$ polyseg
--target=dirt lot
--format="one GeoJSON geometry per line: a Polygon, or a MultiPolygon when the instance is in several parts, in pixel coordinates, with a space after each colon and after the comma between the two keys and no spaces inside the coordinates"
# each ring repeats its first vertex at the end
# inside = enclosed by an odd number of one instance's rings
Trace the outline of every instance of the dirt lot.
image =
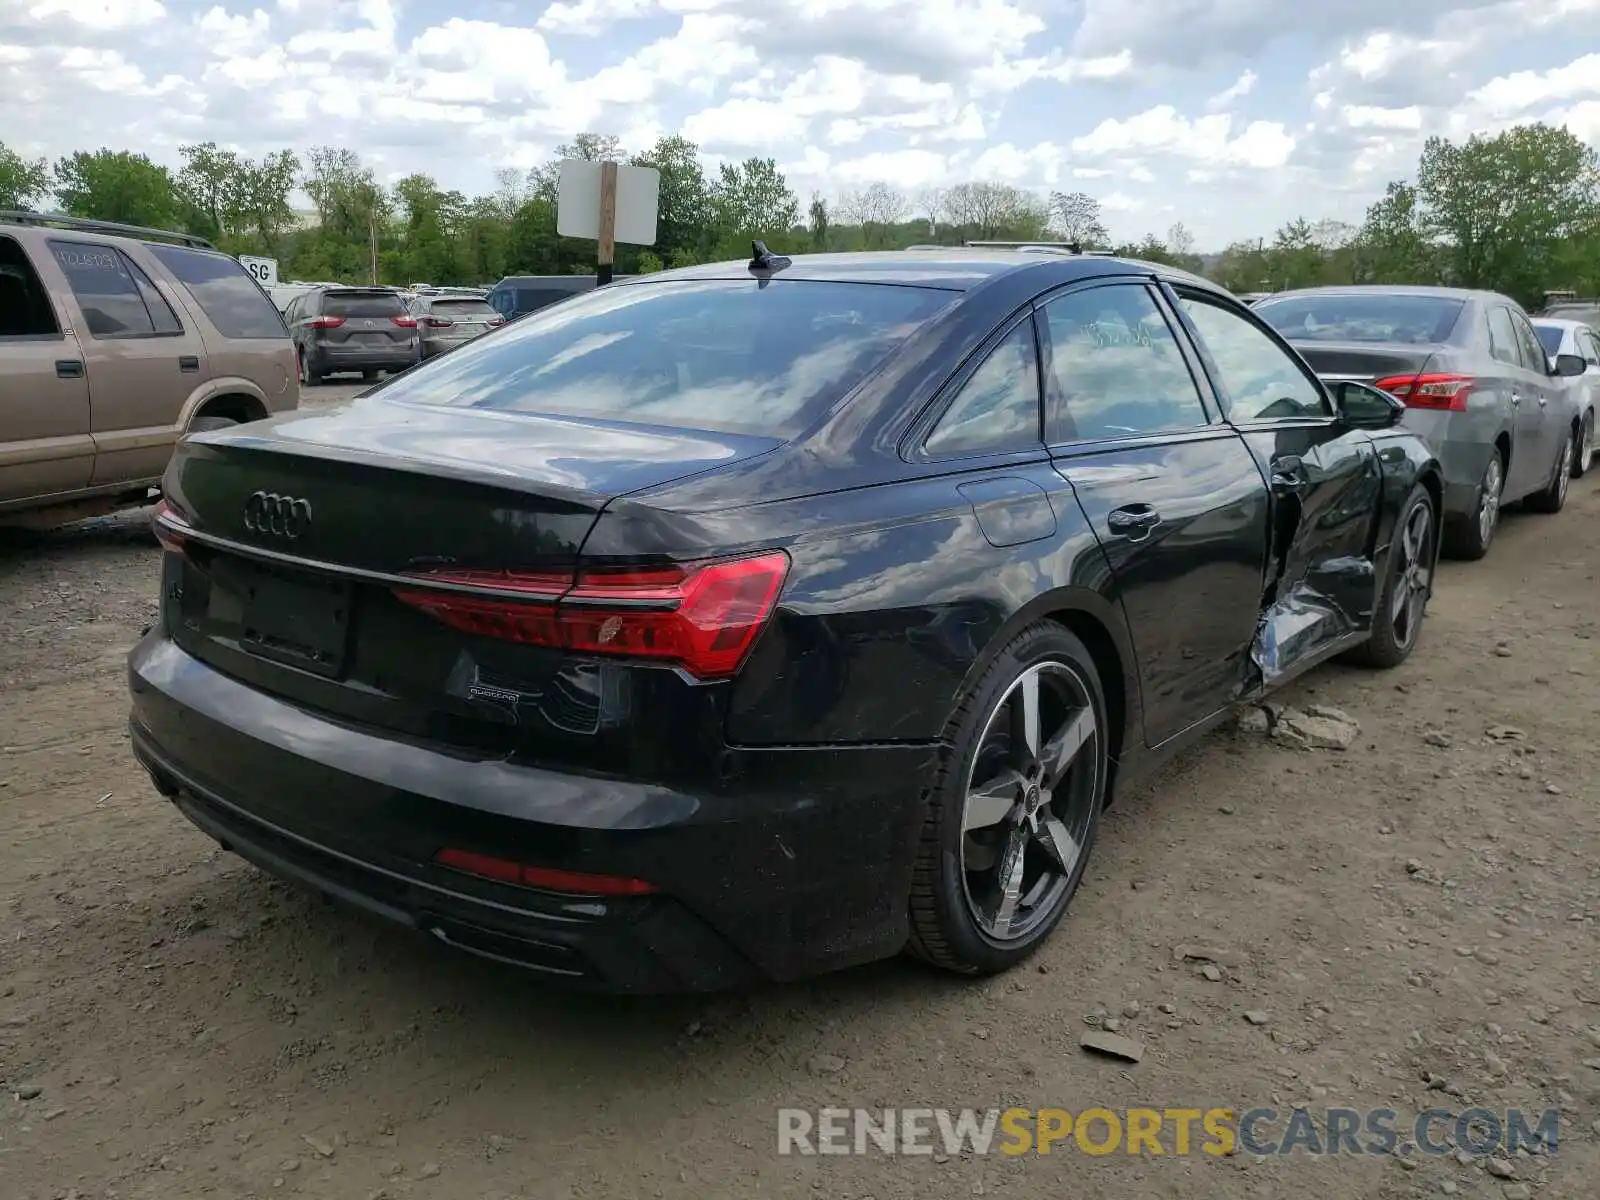
{"type": "Polygon", "coordinates": [[[148,785],[126,748],[123,654],[153,615],[157,554],[140,513],[92,523],[0,550],[0,1197],[502,1197],[1066,1197],[1594,1197],[1600,1177],[1600,751],[1600,484],[1584,479],[1558,518],[1511,514],[1488,562],[1446,566],[1419,653],[1396,673],[1324,668],[1283,699],[1341,707],[1362,725],[1349,752],[1292,749],[1249,731],[1220,733],[1110,812],[1091,877],[1037,968],[975,986],[896,962],[799,986],[711,999],[597,1000],[550,994],[522,976],[459,958],[273,883],[193,830],[148,785]],[[1454,1159],[1104,1156],[779,1158],[775,1111],[782,1106],[1278,1106],[1562,1108],[1559,1152],[1514,1160],[1511,1182],[1454,1159]],[[1077,1047],[1088,1015],[1109,1013],[1147,1046],[1137,1066],[1088,1056],[1077,1047]],[[1215,981],[1172,951],[1198,941],[1238,955],[1215,981]]]}

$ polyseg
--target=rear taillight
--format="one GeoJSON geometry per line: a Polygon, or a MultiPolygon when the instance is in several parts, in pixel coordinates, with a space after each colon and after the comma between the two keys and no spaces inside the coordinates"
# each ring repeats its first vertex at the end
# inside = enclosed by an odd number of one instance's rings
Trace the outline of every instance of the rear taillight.
{"type": "Polygon", "coordinates": [[[421,324],[431,328],[444,328],[449,327],[454,323],[451,319],[432,316],[426,316],[421,319],[421,324]]]}
{"type": "Polygon", "coordinates": [[[487,324],[491,327],[497,327],[505,324],[505,317],[497,316],[488,319],[487,324]]]}
{"type": "Polygon", "coordinates": [[[674,665],[701,679],[726,678],[736,673],[774,608],[790,564],[786,553],[777,551],[742,559],[654,568],[593,568],[580,570],[575,580],[550,574],[468,570],[418,573],[416,578],[452,588],[471,588],[470,593],[436,587],[396,588],[396,598],[466,633],[583,654],[628,657],[674,665]]]}
{"type": "Polygon", "coordinates": [[[617,897],[646,895],[656,892],[656,888],[647,882],[632,878],[529,866],[495,856],[454,848],[443,848],[435,854],[434,861],[439,865],[482,878],[515,885],[581,895],[617,897]]]}
{"type": "Polygon", "coordinates": [[[413,317],[405,314],[396,315],[391,318],[395,325],[402,328],[416,328],[418,323],[413,317]]]}
{"type": "Polygon", "coordinates": [[[1395,396],[1409,407],[1423,409],[1453,411],[1466,411],[1468,398],[1476,383],[1475,376],[1451,373],[1422,373],[1424,374],[1392,376],[1375,381],[1374,386],[1395,396]]]}
{"type": "Polygon", "coordinates": [[[162,500],[158,505],[152,517],[152,528],[155,536],[162,547],[167,551],[179,554],[186,553],[188,523],[179,511],[166,500],[162,500]]]}
{"type": "Polygon", "coordinates": [[[306,323],[308,328],[319,329],[331,329],[341,327],[345,322],[345,318],[337,316],[322,316],[310,319],[306,323]]]}

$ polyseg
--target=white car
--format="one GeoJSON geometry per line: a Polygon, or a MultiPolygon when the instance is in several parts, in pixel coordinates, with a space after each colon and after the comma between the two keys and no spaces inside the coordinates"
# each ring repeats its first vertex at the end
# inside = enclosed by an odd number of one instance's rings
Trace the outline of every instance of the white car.
{"type": "Polygon", "coordinates": [[[1559,355],[1574,355],[1582,358],[1587,366],[1586,372],[1567,381],[1574,399],[1575,436],[1572,475],[1578,477],[1586,473],[1592,465],[1594,452],[1596,409],[1600,407],[1600,334],[1582,322],[1553,318],[1535,318],[1532,322],[1541,342],[1552,361],[1559,355]]]}

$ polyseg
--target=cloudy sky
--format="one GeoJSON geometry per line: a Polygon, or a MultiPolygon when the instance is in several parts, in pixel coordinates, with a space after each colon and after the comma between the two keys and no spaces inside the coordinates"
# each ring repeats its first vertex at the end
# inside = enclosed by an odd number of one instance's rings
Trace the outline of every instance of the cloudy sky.
{"type": "Polygon", "coordinates": [[[1411,174],[1422,140],[1544,118],[1600,143],[1600,0],[1047,0],[257,0],[0,0],[0,140],[31,156],[102,146],[137,149],[174,164],[180,143],[209,139],[252,153],[331,142],[357,148],[388,179],[421,170],[467,192],[490,190],[496,167],[535,165],[578,130],[617,132],[631,150],[675,130],[698,142],[708,158],[774,155],[803,199],[882,179],[914,192],[967,179],[996,179],[1032,188],[1088,191],[1101,201],[1114,236],[1133,238],[1185,221],[1204,249],[1271,230],[1294,215],[1355,220],[1386,180],[1411,174]]]}

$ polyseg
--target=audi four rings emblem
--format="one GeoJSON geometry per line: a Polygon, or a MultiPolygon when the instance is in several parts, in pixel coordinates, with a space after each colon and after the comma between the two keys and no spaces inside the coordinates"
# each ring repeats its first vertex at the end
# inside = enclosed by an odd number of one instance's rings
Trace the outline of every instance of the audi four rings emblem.
{"type": "Polygon", "coordinates": [[[257,490],[248,497],[244,510],[244,526],[249,531],[297,541],[311,526],[312,512],[309,500],[257,490]]]}

